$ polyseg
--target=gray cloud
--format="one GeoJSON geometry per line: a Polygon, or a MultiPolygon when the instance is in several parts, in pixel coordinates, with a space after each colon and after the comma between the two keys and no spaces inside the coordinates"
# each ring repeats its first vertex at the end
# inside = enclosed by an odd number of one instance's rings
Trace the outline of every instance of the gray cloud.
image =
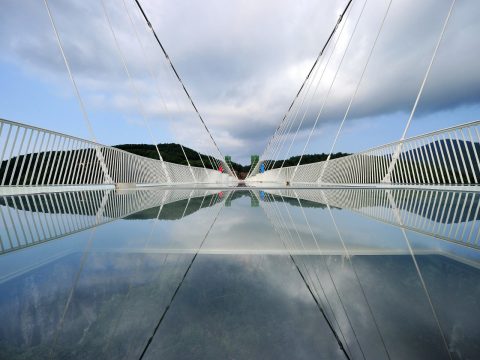
{"type": "MultiPolygon", "coordinates": [[[[218,0],[173,2],[144,0],[143,4],[153,24],[223,151],[245,162],[250,152],[260,152],[278,124],[342,9],[344,1],[320,3],[312,0],[276,2],[272,0],[227,2],[218,0]]],[[[349,117],[350,121],[410,110],[449,6],[449,1],[393,1],[392,8],[349,117]]],[[[71,1],[49,0],[68,56],[91,112],[97,109],[129,112],[131,118],[139,118],[138,102],[134,98],[103,15],[100,1],[71,1]]],[[[167,68],[161,54],[132,1],[126,2],[146,51],[144,55],[135,37],[121,1],[105,0],[117,35],[148,117],[162,125],[170,118],[167,127],[172,137],[204,149],[210,148],[206,134],[200,134],[201,129],[167,68]],[[150,77],[149,68],[154,72],[155,81],[150,77]],[[163,98],[159,102],[158,88],[163,98]]],[[[476,37],[480,30],[480,23],[476,20],[480,6],[475,0],[467,0],[457,3],[419,108],[418,116],[479,102],[480,72],[476,63],[479,53],[476,37]]],[[[47,81],[64,82],[65,70],[43,4],[32,0],[21,2],[6,0],[2,6],[0,22],[2,58],[47,81]]],[[[319,123],[320,129],[340,120],[357,81],[386,5],[386,0],[369,0],[319,123]]],[[[355,2],[339,45],[302,126],[302,140],[313,123],[350,33],[362,2],[355,2]]]]}

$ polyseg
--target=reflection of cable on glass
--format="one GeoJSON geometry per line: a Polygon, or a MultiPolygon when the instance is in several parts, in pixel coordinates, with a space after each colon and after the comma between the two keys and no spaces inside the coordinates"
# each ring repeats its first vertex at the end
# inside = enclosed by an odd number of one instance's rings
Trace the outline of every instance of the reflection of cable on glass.
{"type": "MultiPolygon", "coordinates": [[[[275,203],[275,199],[272,195],[270,202],[275,204],[271,206],[275,215],[276,215],[280,224],[278,228],[284,228],[283,236],[285,236],[285,242],[282,242],[287,251],[289,255],[292,255],[288,250],[288,246],[292,246],[292,250],[295,246],[288,245],[288,236],[284,235],[287,234],[292,238],[291,234],[288,230],[287,226],[279,208],[275,203]]],[[[334,322],[337,326],[339,332],[342,337],[347,351],[351,354],[351,350],[346,339],[336,315],[330,302],[327,296],[324,288],[319,281],[319,285],[321,289],[327,305],[332,315],[334,322]]],[[[316,288],[314,283],[311,284],[316,293],[319,300],[320,299],[318,291],[316,288]]],[[[306,265],[300,257],[300,260],[308,273],[306,265]]],[[[292,256],[291,257],[295,265],[298,265],[292,256]]],[[[316,296],[313,292],[310,292],[312,296],[316,296]]],[[[278,234],[282,237],[282,232],[278,234]]],[[[297,270],[301,270],[299,266],[297,270]]],[[[325,312],[324,316],[328,315],[325,312]]],[[[271,220],[273,225],[275,223],[271,220]]],[[[333,330],[333,323],[332,328],[333,330]]],[[[290,240],[293,241],[293,239],[290,240]]]]}
{"type": "MultiPolygon", "coordinates": [[[[359,349],[361,353],[363,358],[365,359],[365,355],[362,347],[359,340],[356,332],[352,323],[349,315],[344,306],[344,304],[340,296],[339,297],[340,303],[344,312],[346,318],[359,349]]],[[[280,197],[290,220],[290,224],[291,224],[304,251],[307,251],[301,238],[294,220],[291,215],[290,210],[289,212],[285,199],[280,192],[280,197]]],[[[307,275],[311,278],[307,266],[303,261],[302,257],[300,257],[307,271],[307,275]]],[[[313,271],[317,276],[318,280],[318,276],[316,272],[314,268],[313,271]]],[[[333,282],[335,289],[337,288],[334,282],[333,282]]],[[[312,284],[314,284],[313,280],[311,279],[312,284]]],[[[338,291],[336,295],[339,295],[338,291]]],[[[301,205],[299,206],[303,209],[301,205]]]]}
{"type": "MultiPolygon", "coordinates": [[[[297,263],[295,259],[292,255],[286,243],[283,239],[282,233],[279,231],[277,227],[268,214],[263,204],[262,208],[276,230],[283,245],[294,265],[306,287],[313,299],[318,309],[324,318],[327,324],[335,338],[340,348],[348,360],[352,357],[348,354],[351,353],[348,344],[335,316],[332,309],[332,312],[334,319],[337,324],[340,333],[345,343],[345,346],[342,342],[324,310],[317,298],[318,294],[316,288],[312,291],[313,284],[310,286],[297,263]],[[314,290],[317,292],[317,295],[314,294],[314,290]]],[[[276,207],[275,201],[273,196],[271,200],[270,197],[267,193],[266,196],[267,201],[261,202],[266,204],[271,203],[275,204],[272,208],[276,207]]],[[[279,218],[285,225],[285,229],[287,229],[285,222],[280,214],[279,218]]],[[[326,295],[322,287],[323,294],[326,298],[326,295]]],[[[304,267],[307,266],[303,263],[304,267]]]]}
{"type": "MultiPolygon", "coordinates": [[[[447,341],[436,312],[428,290],[415,256],[409,240],[405,230],[402,226],[401,231],[409,252],[412,258],[413,263],[419,278],[419,280],[424,291],[435,321],[438,328],[444,344],[445,348],[450,359],[452,358],[447,341]]],[[[395,201],[390,192],[390,190],[386,190],[392,211],[397,220],[401,224],[403,224],[402,220],[397,207],[395,201]]]]}
{"type": "Polygon", "coordinates": [[[352,269],[356,279],[357,283],[358,283],[373,321],[377,332],[382,343],[384,349],[388,358],[391,358],[383,336],[381,332],[377,321],[370,304],[367,297],[363,286],[361,282],[355,267],[353,264],[352,258],[349,252],[339,229],[336,222],[332,212],[326,196],[325,197],[324,191],[321,191],[322,194],[334,227],[340,241],[345,252],[345,256],[347,259],[352,269]]]}
{"type": "MultiPolygon", "coordinates": [[[[104,349],[106,349],[105,353],[109,353],[108,349],[109,349],[111,341],[114,338],[123,315],[125,313],[125,309],[127,304],[127,301],[130,296],[132,288],[132,281],[129,281],[128,287],[127,294],[124,296],[122,310],[119,315],[115,324],[112,328],[111,335],[108,339],[104,349]]],[[[145,243],[143,246],[143,250],[145,250],[150,242],[153,236],[155,226],[159,220],[159,218],[165,202],[167,191],[165,191],[161,202],[159,206],[159,210],[156,217],[152,222],[150,232],[146,239],[145,243]]],[[[139,266],[137,266],[137,273],[139,270],[139,266]]],[[[169,255],[165,255],[165,259],[166,257],[169,255]]]]}
{"type": "Polygon", "coordinates": [[[217,219],[219,216],[224,204],[221,204],[217,213],[214,219],[199,246],[196,250],[194,255],[191,260],[178,285],[173,294],[169,302],[165,308],[151,335],[148,339],[144,348],[139,358],[139,359],[143,359],[143,358],[147,351],[163,321],[171,306],[175,298],[187,276],[193,264],[204,244],[217,219]]]}
{"type": "Polygon", "coordinates": [[[54,339],[50,349],[50,358],[53,359],[55,354],[55,349],[57,345],[58,339],[62,331],[66,314],[67,314],[69,308],[79,281],[82,272],[90,251],[96,231],[96,228],[93,228],[82,255],[79,268],[78,270],[71,288],[61,316],[58,322],[53,339],[54,339]]]}

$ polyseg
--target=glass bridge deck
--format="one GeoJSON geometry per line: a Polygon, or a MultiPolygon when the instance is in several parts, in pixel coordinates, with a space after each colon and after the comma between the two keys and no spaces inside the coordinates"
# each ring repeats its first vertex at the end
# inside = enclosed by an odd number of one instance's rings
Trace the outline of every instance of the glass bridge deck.
{"type": "Polygon", "coordinates": [[[0,197],[0,359],[334,359],[480,359],[480,221],[480,194],[472,192],[395,189],[266,190],[249,188],[168,190],[152,189],[117,191],[112,189],[0,197]]]}

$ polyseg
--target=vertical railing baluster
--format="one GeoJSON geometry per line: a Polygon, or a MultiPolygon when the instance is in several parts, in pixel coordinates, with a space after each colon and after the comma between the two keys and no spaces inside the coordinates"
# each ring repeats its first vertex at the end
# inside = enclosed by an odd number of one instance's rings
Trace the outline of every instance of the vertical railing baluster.
{"type": "Polygon", "coordinates": [[[72,185],[78,185],[78,175],[79,171],[80,171],[83,152],[83,142],[84,141],[80,140],[76,143],[76,145],[74,153],[74,157],[72,160],[71,171],[71,175],[69,179],[69,183],[72,185]]]}
{"type": "MultiPolygon", "coordinates": [[[[62,159],[64,159],[65,148],[65,144],[67,141],[67,139],[63,137],[62,145],[59,145],[58,152],[58,157],[56,153],[53,162],[54,171],[52,171],[53,175],[51,183],[53,185],[58,185],[58,177],[59,173],[62,169],[61,165],[62,159]]],[[[48,182],[50,183],[50,177],[48,182]]]]}
{"type": "Polygon", "coordinates": [[[458,182],[457,180],[455,168],[452,161],[449,148],[447,143],[447,139],[445,136],[445,134],[442,134],[443,141],[447,155],[450,167],[449,172],[451,171],[453,176],[454,182],[456,185],[458,182]]]}
{"type": "Polygon", "coordinates": [[[382,175],[383,171],[381,164],[381,156],[379,150],[375,150],[375,160],[376,166],[375,177],[375,181],[376,183],[380,183],[382,179],[382,175]]]}
{"type": "MultiPolygon", "coordinates": [[[[477,183],[477,177],[473,165],[472,161],[471,156],[467,142],[463,132],[461,128],[460,127],[459,131],[463,140],[465,150],[467,154],[467,158],[471,168],[475,183],[477,183]]],[[[469,172],[467,169],[467,167],[465,167],[465,170],[468,175],[469,172]]],[[[468,176],[469,182],[470,183],[471,183],[470,178],[470,176],[468,176]]]]}
{"type": "Polygon", "coordinates": [[[85,157],[84,162],[82,168],[82,174],[80,182],[81,186],[82,185],[88,184],[90,160],[92,152],[90,146],[90,144],[86,144],[85,153],[85,157]]]}
{"type": "MultiPolygon", "coordinates": [[[[40,133],[37,131],[32,130],[32,136],[34,132],[36,134],[32,149],[29,157],[25,173],[22,184],[22,186],[25,186],[28,179],[29,179],[29,175],[30,167],[33,161],[33,159],[36,154],[36,149],[38,140],[40,137],[40,133]]],[[[19,183],[16,184],[19,185],[19,183]]]]}
{"type": "MultiPolygon", "coordinates": [[[[464,184],[463,173],[460,165],[458,159],[458,155],[453,142],[451,138],[450,140],[450,144],[451,142],[454,158],[456,165],[460,178],[462,184],[464,184]]],[[[460,149],[459,144],[457,139],[457,145],[459,151],[460,149]]],[[[455,132],[453,132],[453,135],[455,135],[455,132]]]]}
{"type": "Polygon", "coordinates": [[[101,164],[99,156],[100,156],[99,151],[100,151],[99,147],[95,146],[94,151],[95,156],[93,158],[92,177],[92,181],[91,179],[92,184],[98,184],[99,182],[99,174],[102,170],[101,168],[101,164]]]}
{"type": "Polygon", "coordinates": [[[438,160],[437,154],[434,155],[434,154],[431,148],[432,142],[428,142],[427,144],[426,142],[426,147],[427,147],[431,157],[431,159],[430,164],[431,162],[430,171],[431,174],[434,181],[436,177],[436,183],[438,184],[440,183],[440,179],[439,178],[436,164],[436,160],[438,160]],[[435,178],[433,177],[432,170],[431,171],[432,165],[434,170],[435,176],[435,178]]]}
{"type": "Polygon", "coordinates": [[[82,143],[81,154],[81,158],[78,164],[78,171],[76,174],[76,183],[79,185],[83,185],[83,179],[85,176],[86,161],[88,154],[88,144],[84,142],[82,143]]]}
{"type": "Polygon", "coordinates": [[[412,144],[415,153],[416,163],[417,169],[419,173],[422,185],[426,183],[424,175],[422,168],[423,166],[420,154],[420,151],[416,142],[414,142],[413,145],[412,144]]]}
{"type": "Polygon", "coordinates": [[[76,140],[72,143],[71,154],[67,166],[66,176],[64,180],[65,184],[69,185],[73,184],[73,174],[75,169],[75,165],[77,162],[78,155],[79,141],[78,139],[74,139],[76,140]]]}
{"type": "Polygon", "coordinates": [[[52,161],[51,165],[52,169],[53,170],[49,171],[49,175],[47,180],[47,184],[50,185],[55,185],[55,180],[58,174],[59,167],[58,163],[60,160],[63,153],[63,147],[64,149],[66,139],[61,137],[59,137],[59,141],[56,149],[53,149],[54,152],[52,161]],[[57,156],[59,160],[57,162],[57,156]],[[52,178],[53,175],[53,180],[52,178]]]}
{"type": "Polygon", "coordinates": [[[88,184],[90,184],[90,185],[95,183],[96,167],[96,161],[97,157],[96,152],[97,151],[95,145],[93,145],[91,151],[90,163],[90,167],[88,173],[89,173],[88,180],[88,184]]]}
{"type": "Polygon", "coordinates": [[[22,158],[22,162],[19,171],[19,175],[15,184],[17,187],[20,183],[21,178],[22,180],[22,174],[24,179],[26,177],[23,173],[24,166],[26,162],[27,155],[29,154],[31,141],[34,133],[34,129],[30,129],[30,133],[25,152],[24,156],[22,158]]]}
{"type": "Polygon", "coordinates": [[[406,164],[408,180],[408,183],[411,184],[415,182],[414,179],[414,170],[412,166],[412,161],[411,152],[408,146],[407,145],[406,149],[403,149],[403,151],[406,157],[406,164]]]}
{"type": "Polygon", "coordinates": [[[16,129],[14,138],[13,143],[10,150],[10,154],[8,158],[4,174],[4,177],[3,175],[1,186],[4,186],[5,182],[6,179],[9,172],[9,167],[10,163],[16,144],[20,127],[16,125],[16,129]]]}
{"type": "Polygon", "coordinates": [[[418,143],[418,147],[420,154],[421,160],[425,174],[426,181],[425,184],[430,184],[433,182],[430,178],[429,173],[429,169],[430,171],[429,165],[427,161],[428,160],[426,150],[425,144],[423,143],[422,139],[419,139],[417,143],[418,143]]]}
{"type": "Polygon", "coordinates": [[[476,169],[472,169],[475,175],[475,180],[476,184],[478,184],[478,180],[477,179],[476,174],[479,174],[480,176],[480,161],[477,150],[476,144],[472,135],[470,128],[467,128],[472,145],[473,152],[475,156],[476,164],[477,165],[476,169]]]}
{"type": "Polygon", "coordinates": [[[89,167],[87,172],[88,176],[87,179],[87,184],[93,184],[94,180],[95,158],[96,160],[96,150],[95,145],[92,145],[91,150],[90,148],[89,167]]]}
{"type": "MultiPolygon", "coordinates": [[[[4,159],[7,147],[10,140],[10,136],[13,125],[9,124],[9,127],[6,138],[5,139],[5,144],[4,144],[0,159],[0,168],[2,168],[5,161],[5,159],[4,159]]],[[[5,173],[6,174],[8,170],[8,166],[4,169],[5,173]]]]}
{"type": "MultiPolygon", "coordinates": [[[[45,165],[45,169],[43,170],[43,174],[42,178],[41,183],[43,186],[45,183],[45,179],[48,173],[49,173],[49,169],[48,169],[51,156],[54,151],[53,149],[55,149],[55,143],[57,139],[57,137],[55,134],[53,137],[51,151],[50,149],[49,151],[47,146],[48,156],[46,152],[45,154],[47,158],[47,161],[45,165]]],[[[59,137],[59,141],[60,143],[60,139],[59,137]]],[[[43,167],[43,163],[42,161],[42,165],[43,167]]]]}
{"type": "Polygon", "coordinates": [[[434,146],[435,150],[436,157],[438,162],[439,171],[441,175],[442,183],[442,184],[446,184],[445,178],[443,170],[443,166],[445,165],[444,161],[443,154],[441,151],[440,143],[439,142],[435,136],[432,137],[432,142],[434,146]],[[440,151],[440,155],[439,157],[439,153],[440,151]]]}
{"type": "MultiPolygon", "coordinates": [[[[61,156],[61,162],[59,171],[58,176],[56,180],[56,184],[58,185],[62,185],[63,183],[63,176],[65,169],[65,164],[68,157],[70,153],[70,149],[72,141],[71,138],[66,138],[68,139],[64,142],[64,146],[61,153],[64,156],[61,156]]],[[[59,164],[60,162],[60,157],[59,159],[59,164]]]]}
{"type": "Polygon", "coordinates": [[[11,186],[15,177],[15,174],[16,170],[19,160],[20,156],[22,156],[22,151],[26,135],[28,130],[27,128],[23,128],[21,140],[18,150],[16,153],[12,171],[10,176],[9,178],[8,185],[11,186]]]}
{"type": "MultiPolygon", "coordinates": [[[[39,177],[37,173],[37,166],[39,162],[43,164],[44,152],[43,154],[44,145],[44,141],[47,134],[46,132],[43,132],[41,142],[37,153],[35,157],[35,161],[31,176],[29,185],[32,186],[35,181],[35,185],[38,185],[39,179],[39,177]],[[42,160],[39,159],[42,158],[42,160]]],[[[49,142],[50,138],[50,134],[48,134],[47,139],[47,143],[49,142]]]]}
{"type": "Polygon", "coordinates": [[[110,171],[112,175],[111,176],[113,183],[116,183],[116,149],[112,148],[111,150],[110,148],[110,166],[111,170],[110,171]]]}
{"type": "MultiPolygon", "coordinates": [[[[402,154],[403,156],[403,151],[398,152],[398,157],[396,166],[394,166],[393,171],[397,181],[396,183],[400,184],[404,184],[406,183],[405,178],[406,174],[404,169],[403,166],[403,159],[402,154]]],[[[395,150],[392,146],[390,152],[393,154],[395,150]]]]}

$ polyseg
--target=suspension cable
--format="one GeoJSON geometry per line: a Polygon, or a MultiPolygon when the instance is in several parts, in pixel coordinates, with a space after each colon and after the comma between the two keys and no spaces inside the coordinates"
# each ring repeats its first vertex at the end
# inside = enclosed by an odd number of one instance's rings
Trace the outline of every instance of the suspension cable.
{"type": "MultiPolygon", "coordinates": [[[[343,11],[340,15],[334,27],[317,57],[309,71],[307,75],[299,89],[291,103],[287,111],[283,117],[277,129],[278,130],[282,124],[286,119],[296,101],[313,71],[322,55],[336,31],[343,18],[343,17],[350,6],[353,0],[349,0],[346,6],[343,11]]],[[[275,134],[271,137],[271,141],[274,138],[275,134]]],[[[259,162],[260,163],[263,159],[260,159],[259,162]]],[[[267,146],[268,148],[268,143],[267,146]]]]}
{"type": "MultiPolygon", "coordinates": [[[[295,113],[291,128],[297,119],[301,109],[305,102],[307,98],[313,83],[317,75],[320,65],[315,68],[314,74],[306,89],[303,93],[302,99],[295,113]]],[[[305,112],[300,121],[294,136],[289,146],[281,164],[280,169],[282,169],[287,159],[296,136],[302,123],[305,116],[305,112]]],[[[287,135],[281,145],[281,149],[287,141],[287,135]]],[[[277,160],[276,159],[272,166],[273,169],[277,160]]],[[[280,170],[277,174],[277,179],[281,172],[280,170]]],[[[321,76],[317,83],[318,85],[321,80],[321,76]]],[[[310,98],[311,101],[315,94],[314,94],[310,98]]],[[[280,156],[280,150],[277,155],[280,156]]],[[[288,134],[290,134],[290,130],[289,132],[288,134]]],[[[307,108],[308,110],[308,105],[307,108]]]]}
{"type": "MultiPolygon", "coordinates": [[[[166,58],[162,55],[162,64],[161,68],[166,76],[172,80],[176,84],[177,79],[176,78],[172,71],[168,71],[170,70],[169,64],[166,58]]],[[[176,86],[173,85],[174,91],[170,91],[170,95],[174,98],[177,109],[179,113],[182,111],[178,98],[184,99],[182,98],[180,89],[176,86]]],[[[218,171],[218,163],[211,161],[211,155],[205,155],[209,161],[211,168],[218,171]]],[[[203,164],[204,162],[200,154],[197,152],[201,160],[203,164]]],[[[147,23],[145,23],[147,30],[150,30],[147,23]]],[[[193,111],[194,115],[197,114],[193,111]]]]}
{"type": "MultiPolygon", "coordinates": [[[[44,0],[44,2],[56,39],[65,65],[77,99],[85,122],[89,133],[92,140],[96,143],[97,142],[89,116],[86,110],[84,102],[81,96],[76,82],[68,60],[65,53],[61,39],[52,14],[49,5],[48,0],[44,0]]],[[[105,178],[111,180],[111,178],[102,153],[97,146],[96,148],[96,155],[99,160],[101,168],[104,174],[105,178]]]]}
{"type": "Polygon", "coordinates": [[[162,157],[153,135],[153,133],[148,123],[147,117],[138,89],[133,81],[130,71],[128,67],[126,59],[118,41],[116,34],[111,22],[104,0],[100,0],[107,25],[110,31],[114,41],[115,46],[122,63],[125,72],[127,76],[128,80],[137,102],[140,111],[146,127],[148,132],[155,147],[160,160],[164,169],[168,181],[170,182],[170,177],[166,168],[162,157]]]}
{"type": "Polygon", "coordinates": [[[291,109],[295,111],[291,111],[285,122],[285,125],[281,132],[277,138],[277,141],[273,149],[272,154],[272,158],[269,165],[268,163],[265,170],[273,169],[281,152],[286,141],[291,131],[294,124],[295,120],[302,105],[306,95],[306,91],[302,91],[301,100],[299,104],[298,100],[291,109]]]}
{"type": "MultiPolygon", "coordinates": [[[[200,120],[210,137],[216,149],[223,159],[223,155],[213,137],[198,109],[193,100],[190,94],[186,88],[176,69],[166,51],[155,31],[145,12],[140,3],[139,0],[135,0],[135,4],[136,3],[143,16],[162,51],[177,79],[180,83],[183,89],[200,120]]],[[[228,164],[226,164],[227,168],[230,168],[228,164]]]]}
{"type": "MultiPolygon", "coordinates": [[[[366,62],[363,68],[355,89],[351,97],[343,118],[340,124],[335,137],[328,155],[324,166],[322,167],[322,171],[319,177],[318,181],[321,182],[322,178],[332,154],[345,122],[348,116],[353,102],[357,94],[367,69],[370,61],[378,40],[383,29],[391,7],[392,0],[390,0],[388,4],[384,15],[382,20],[378,31],[366,60],[366,62]]],[[[300,161],[296,167],[292,177],[292,181],[300,163],[300,161]]]]}
{"type": "Polygon", "coordinates": [[[331,91],[336,80],[344,60],[347,53],[351,44],[351,42],[356,32],[357,28],[366,6],[368,0],[365,0],[360,13],[355,24],[344,51],[340,61],[330,84],[326,95],[323,100],[321,107],[317,115],[306,142],[299,161],[301,161],[310,141],[311,137],[316,129],[317,124],[330,97],[331,91]]]}
{"type": "MultiPolygon", "coordinates": [[[[143,43],[141,40],[138,32],[132,17],[129,12],[125,0],[122,0],[124,10],[127,15],[135,36],[137,42],[140,46],[141,50],[147,66],[148,71],[152,79],[162,104],[169,117],[170,117],[170,113],[167,105],[163,98],[162,94],[160,90],[158,78],[155,75],[152,64],[149,60],[149,56],[146,56],[146,51],[143,43]]],[[[182,144],[179,144],[193,178],[196,179],[191,168],[189,160],[182,144]]],[[[206,172],[205,166],[202,159],[202,164],[204,168],[205,172],[206,172]]]]}
{"type": "MultiPolygon", "coordinates": [[[[404,140],[411,124],[411,122],[416,111],[417,106],[421,97],[423,93],[424,87],[428,79],[431,69],[436,57],[437,52],[442,41],[444,36],[445,31],[448,25],[456,0],[452,0],[448,13],[445,19],[438,39],[433,53],[420,87],[414,104],[401,137],[400,141],[404,140]]],[[[386,174],[382,182],[390,182],[390,177],[393,170],[395,166],[403,146],[403,142],[400,142],[397,147],[392,157],[392,160],[390,164],[386,174]]]]}
{"type": "MultiPolygon", "coordinates": [[[[309,110],[318,91],[320,85],[322,81],[339,42],[348,21],[348,19],[351,13],[351,7],[345,17],[344,16],[345,20],[342,24],[342,26],[336,38],[329,56],[324,67],[319,79],[315,86],[314,91],[309,101],[298,126],[295,134],[290,144],[290,146],[284,160],[283,161],[280,169],[282,169],[291,149],[302,124],[309,110]]],[[[277,181],[280,174],[280,170],[277,175],[277,181]]],[[[290,177],[293,179],[294,176],[290,177]]],[[[301,161],[301,159],[298,160],[301,161]]]]}
{"type": "Polygon", "coordinates": [[[68,73],[78,101],[88,130],[93,141],[97,142],[93,129],[92,125],[85,107],[83,100],[81,96],[77,85],[67,58],[60,38],[59,33],[53,18],[49,5],[48,0],[44,0],[44,1],[49,18],[56,37],[57,42],[65,65],[68,73]]]}

